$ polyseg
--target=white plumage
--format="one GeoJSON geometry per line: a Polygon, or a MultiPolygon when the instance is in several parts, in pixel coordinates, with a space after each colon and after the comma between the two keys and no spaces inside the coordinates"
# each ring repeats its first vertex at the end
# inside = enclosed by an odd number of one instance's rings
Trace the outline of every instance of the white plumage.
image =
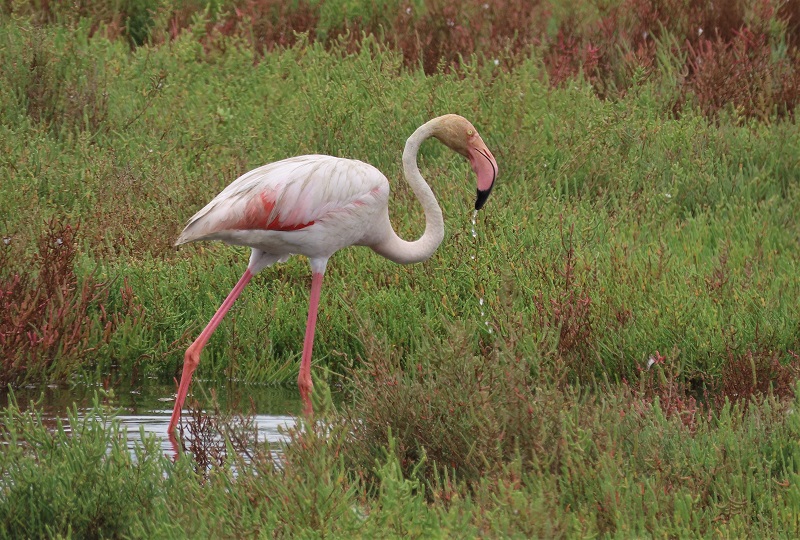
{"type": "Polygon", "coordinates": [[[199,240],[221,240],[227,243],[253,247],[268,255],[280,258],[294,254],[301,254],[311,258],[329,257],[336,251],[349,245],[373,243],[376,227],[384,225],[382,209],[388,206],[389,184],[385,176],[376,168],[360,161],[321,155],[306,155],[283,160],[260,167],[242,175],[193,216],[178,239],[176,245],[199,240]]]}

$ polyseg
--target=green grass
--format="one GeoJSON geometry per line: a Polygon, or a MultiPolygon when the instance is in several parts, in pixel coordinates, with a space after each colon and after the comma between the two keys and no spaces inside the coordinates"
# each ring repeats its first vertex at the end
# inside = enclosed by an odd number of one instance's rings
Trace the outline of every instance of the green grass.
{"type": "MultiPolygon", "coordinates": [[[[426,263],[401,268],[360,247],[338,252],[328,265],[315,345],[315,378],[344,386],[347,403],[328,417],[334,427],[326,438],[310,428],[284,450],[294,464],[276,471],[265,457],[233,474],[230,463],[199,479],[188,459],[170,465],[148,442],[135,462],[129,460],[114,422],[107,430],[89,422],[71,437],[9,407],[3,425],[11,443],[0,456],[0,532],[9,537],[210,537],[307,536],[360,537],[796,536],[798,495],[795,378],[798,367],[798,188],[800,143],[795,119],[781,110],[765,117],[731,109],[712,115],[688,99],[675,115],[675,96],[685,91],[665,37],[652,73],[634,72],[614,99],[602,99],[589,73],[552,86],[541,47],[496,66],[478,55],[434,74],[409,65],[401,53],[368,36],[359,46],[300,37],[294,47],[256,52],[242,36],[203,38],[209,27],[200,20],[173,40],[109,39],[85,18],[39,22],[0,14],[0,262],[2,381],[16,383],[154,376],[166,383],[179,374],[185,351],[247,266],[248,250],[215,243],[171,247],[185,220],[237,176],[264,163],[308,152],[359,158],[383,170],[393,186],[390,214],[400,235],[421,235],[423,215],[400,173],[403,143],[418,125],[439,114],[456,112],[472,120],[498,160],[501,177],[477,224],[478,242],[470,234],[474,180],[466,162],[434,141],[423,146],[420,163],[444,209],[447,234],[439,251],[426,263]],[[644,369],[657,352],[665,359],[649,371],[644,369]],[[71,238],[68,248],[51,248],[61,238],[71,238]]],[[[292,385],[297,375],[310,280],[307,262],[299,256],[257,276],[204,349],[197,377],[292,385]]],[[[160,11],[139,30],[165,33],[160,11]]],[[[321,28],[337,28],[336,13],[327,12],[321,28]]]]}

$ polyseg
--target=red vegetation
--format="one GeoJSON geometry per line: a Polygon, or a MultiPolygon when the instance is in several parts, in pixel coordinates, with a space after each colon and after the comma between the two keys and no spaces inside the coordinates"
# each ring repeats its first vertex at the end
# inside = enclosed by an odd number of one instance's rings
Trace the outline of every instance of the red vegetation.
{"type": "MultiPolygon", "coordinates": [[[[459,68],[462,61],[475,54],[480,61],[493,63],[505,70],[537,50],[541,51],[549,82],[556,87],[582,74],[603,97],[626,92],[636,68],[652,75],[657,65],[658,44],[670,35],[678,47],[670,52],[685,59],[680,100],[673,108],[678,113],[683,107],[695,105],[703,112],[712,116],[727,108],[748,118],[790,114],[800,98],[797,70],[800,39],[800,2],[786,2],[777,11],[766,1],[750,6],[736,0],[688,4],[672,0],[624,0],[620,5],[604,8],[596,20],[580,20],[575,14],[565,17],[552,35],[553,7],[550,3],[517,0],[483,1],[431,0],[420,10],[401,4],[397,13],[385,13],[380,17],[351,16],[340,27],[324,29],[324,44],[344,45],[349,52],[359,49],[363,35],[370,35],[402,53],[407,67],[421,66],[426,73],[459,68]],[[774,54],[782,39],[788,44],[783,54],[774,54]],[[784,28],[782,35],[775,35],[775,27],[784,28]]],[[[292,5],[274,0],[251,0],[238,3],[215,23],[208,23],[207,46],[219,35],[236,35],[248,40],[257,53],[295,44],[298,33],[307,33],[310,40],[318,39],[321,5],[303,0],[292,5]]],[[[173,37],[191,21],[190,13],[174,14],[170,33],[173,37]]]]}
{"type": "Polygon", "coordinates": [[[726,346],[727,357],[721,368],[722,373],[713,391],[717,406],[721,405],[725,398],[731,401],[747,401],[754,397],[762,396],[771,393],[781,397],[793,397],[797,378],[800,373],[800,357],[790,349],[788,361],[781,361],[787,353],[770,348],[762,337],[757,335],[753,344],[743,347],[734,343],[734,336],[730,336],[726,346]]]}
{"type": "MultiPolygon", "coordinates": [[[[380,11],[361,4],[342,6],[339,22],[323,20],[327,3],[311,0],[235,0],[211,10],[202,2],[184,2],[178,8],[144,2],[130,5],[126,12],[110,10],[105,3],[88,1],[68,10],[53,2],[32,3],[27,8],[35,22],[42,23],[87,18],[108,37],[124,37],[135,47],[147,41],[174,39],[188,28],[205,30],[196,34],[208,51],[230,45],[221,37],[232,36],[253,49],[257,58],[273,49],[293,46],[303,33],[311,40],[352,52],[361,48],[364,36],[372,36],[384,45],[400,52],[409,68],[421,67],[429,74],[442,70],[459,70],[462,61],[474,55],[482,62],[490,62],[500,69],[510,69],[522,59],[540,53],[549,83],[558,86],[582,74],[602,98],[623,94],[634,81],[632,74],[637,71],[651,77],[658,73],[659,55],[670,54],[683,65],[678,66],[679,101],[670,105],[677,114],[686,106],[695,106],[711,117],[726,109],[740,116],[761,118],[791,114],[800,98],[797,70],[800,59],[800,0],[776,3],[768,1],[714,0],[707,2],[687,2],[675,0],[623,0],[617,5],[582,6],[536,0],[430,0],[421,5],[399,2],[380,11]],[[167,21],[167,28],[155,28],[156,21],[167,21]],[[168,14],[154,12],[170,8],[168,14]]],[[[15,11],[25,11],[24,4],[15,4],[15,11]]]]}
{"type": "Polygon", "coordinates": [[[543,280],[558,284],[559,290],[546,300],[541,291],[532,300],[537,316],[537,326],[541,328],[550,328],[557,336],[557,351],[562,361],[575,373],[579,375],[594,372],[596,354],[594,354],[593,321],[591,312],[592,300],[585,285],[581,283],[572,241],[574,229],[572,224],[566,234],[561,225],[561,234],[564,253],[562,260],[549,269],[543,269],[543,280]]]}
{"type": "MultiPolygon", "coordinates": [[[[44,373],[51,374],[51,380],[66,378],[71,367],[80,363],[96,349],[98,343],[108,342],[118,318],[108,313],[103,304],[108,299],[109,283],[98,281],[91,275],[79,284],[74,268],[78,227],[53,219],[38,241],[38,251],[18,266],[23,270],[0,277],[0,350],[4,351],[0,358],[0,384],[17,383],[44,373]]],[[[10,269],[10,247],[4,246],[0,250],[0,267],[10,269]]],[[[126,284],[122,291],[123,300],[130,303],[133,295],[126,284]]]]}
{"type": "Polygon", "coordinates": [[[747,117],[768,118],[774,115],[782,116],[793,110],[797,102],[800,85],[800,73],[797,68],[797,50],[792,50],[791,55],[773,59],[773,50],[766,35],[745,27],[735,32],[731,39],[725,40],[719,37],[699,40],[696,45],[689,47],[689,66],[688,87],[702,112],[712,115],[726,109],[747,117]]]}
{"type": "Polygon", "coordinates": [[[669,356],[663,356],[657,351],[649,359],[648,367],[641,369],[639,385],[624,383],[631,391],[633,398],[631,404],[633,412],[644,415],[649,414],[652,407],[657,400],[660,409],[667,418],[679,418],[684,427],[694,433],[702,414],[709,414],[710,410],[699,402],[703,395],[698,381],[687,381],[680,373],[680,368],[675,359],[669,356]]]}

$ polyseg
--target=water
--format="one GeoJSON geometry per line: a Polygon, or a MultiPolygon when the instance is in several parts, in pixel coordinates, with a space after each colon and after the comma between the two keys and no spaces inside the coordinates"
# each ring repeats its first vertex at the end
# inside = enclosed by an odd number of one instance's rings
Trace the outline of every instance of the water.
{"type": "Polygon", "coordinates": [[[477,220],[478,210],[474,210],[471,221],[472,227],[471,234],[472,232],[472,237],[477,239],[476,222],[477,220]]]}
{"type": "MultiPolygon", "coordinates": [[[[484,319],[484,324],[487,332],[491,334],[493,330],[487,317],[484,308],[484,298],[480,294],[479,299],[480,316],[484,319]]],[[[478,253],[478,236],[476,226],[478,210],[474,210],[471,221],[472,226],[471,231],[472,236],[475,241],[475,247],[476,245],[475,253],[478,253]]],[[[474,262],[476,259],[476,255],[474,254],[470,256],[474,262]]],[[[479,272],[475,273],[479,275],[479,272]]]]}
{"type": "MultiPolygon", "coordinates": [[[[226,411],[234,409],[246,413],[250,413],[251,399],[255,411],[254,422],[258,432],[258,440],[276,444],[285,440],[285,436],[278,431],[295,425],[295,416],[300,413],[302,407],[297,390],[229,382],[218,382],[192,381],[192,393],[202,404],[210,404],[212,399],[204,397],[214,390],[220,409],[226,411]]],[[[151,434],[157,438],[165,454],[172,454],[172,447],[166,434],[174,400],[175,390],[173,385],[148,384],[140,387],[115,387],[108,397],[102,398],[101,403],[121,410],[117,417],[127,432],[127,446],[132,453],[136,443],[141,441],[140,429],[147,437],[151,434]]],[[[45,421],[62,420],[67,430],[67,411],[76,403],[80,415],[90,409],[96,388],[86,386],[72,387],[51,385],[44,387],[28,387],[13,390],[21,409],[26,409],[31,401],[43,400],[39,406],[45,421]]],[[[0,390],[0,407],[7,406],[9,398],[8,390],[0,390]]]]}
{"type": "MultiPolygon", "coordinates": [[[[472,236],[476,243],[476,253],[477,251],[477,238],[476,223],[478,212],[476,209],[473,213],[471,221],[471,227],[472,225],[471,232],[472,236]]],[[[476,260],[476,255],[472,253],[471,258],[472,260],[476,260]]]]}

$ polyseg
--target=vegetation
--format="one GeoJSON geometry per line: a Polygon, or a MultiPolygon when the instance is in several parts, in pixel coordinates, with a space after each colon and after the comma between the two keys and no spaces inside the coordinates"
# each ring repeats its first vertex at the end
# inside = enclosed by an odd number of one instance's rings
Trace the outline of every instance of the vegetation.
{"type": "MultiPolygon", "coordinates": [[[[399,169],[403,143],[418,125],[438,114],[457,112],[473,121],[499,161],[501,176],[471,235],[472,174],[465,162],[433,142],[422,149],[421,166],[443,205],[448,237],[431,261],[402,268],[360,248],[339,252],[329,264],[315,347],[315,377],[347,392],[344,405],[328,408],[324,427],[306,425],[292,435],[278,467],[266,448],[251,447],[247,461],[232,450],[246,437],[247,419],[229,423],[193,418],[195,443],[220,431],[230,441],[210,458],[192,446],[194,459],[164,460],[151,440],[132,458],[125,449],[112,413],[97,403],[94,420],[70,418],[71,431],[47,429],[40,417],[6,408],[0,466],[0,534],[11,537],[501,536],[796,536],[798,532],[798,325],[798,131],[799,3],[766,1],[693,3],[626,0],[602,3],[514,2],[185,1],[127,0],[113,3],[0,2],[0,362],[0,382],[16,385],[37,382],[179,376],[184,351],[244,269],[247,251],[216,244],[171,247],[185,220],[232,179],[262,163],[304,153],[324,153],[366,160],[385,172],[393,187],[391,215],[403,236],[420,235],[422,214],[399,169]]],[[[260,273],[206,346],[198,376],[284,384],[296,380],[309,277],[306,261],[297,258],[260,273]]]]}

